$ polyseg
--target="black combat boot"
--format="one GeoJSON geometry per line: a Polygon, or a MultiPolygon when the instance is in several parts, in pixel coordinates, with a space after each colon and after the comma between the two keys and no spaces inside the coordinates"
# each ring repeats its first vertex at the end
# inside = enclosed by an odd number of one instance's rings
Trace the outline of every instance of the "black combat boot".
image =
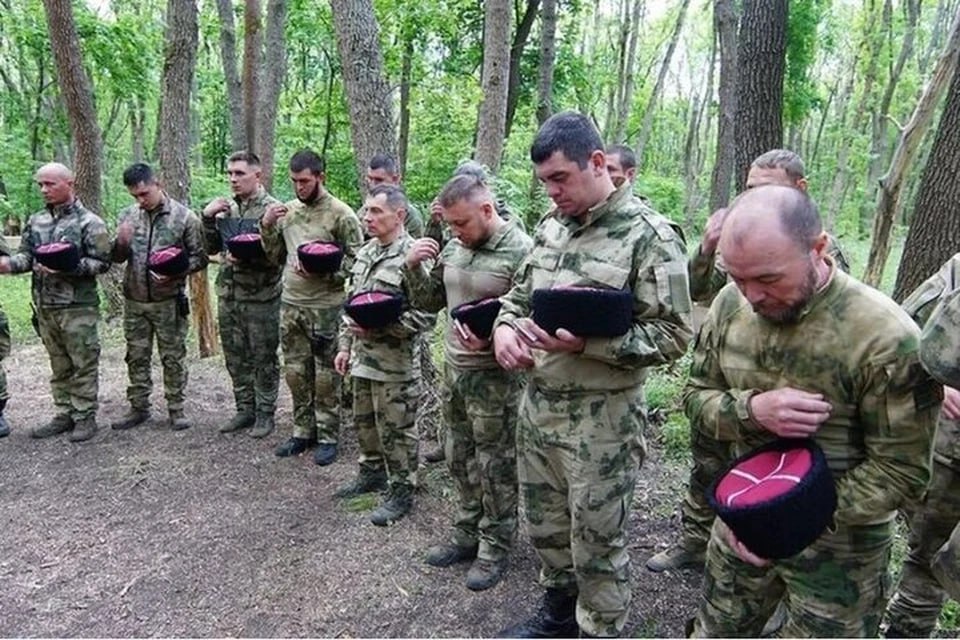
{"type": "Polygon", "coordinates": [[[344,499],[353,498],[363,494],[381,491],[387,488],[387,475],[384,469],[376,469],[362,465],[355,479],[349,483],[338,488],[334,495],[338,498],[344,499]]]}
{"type": "Polygon", "coordinates": [[[503,630],[497,635],[502,638],[577,638],[579,634],[579,628],[575,616],[577,596],[562,590],[548,587],[541,601],[539,608],[531,618],[503,630]]]}
{"type": "Polygon", "coordinates": [[[378,508],[372,512],[370,519],[373,524],[379,526],[386,526],[395,522],[407,514],[412,509],[414,486],[406,484],[395,484],[390,486],[386,498],[378,508]]]}

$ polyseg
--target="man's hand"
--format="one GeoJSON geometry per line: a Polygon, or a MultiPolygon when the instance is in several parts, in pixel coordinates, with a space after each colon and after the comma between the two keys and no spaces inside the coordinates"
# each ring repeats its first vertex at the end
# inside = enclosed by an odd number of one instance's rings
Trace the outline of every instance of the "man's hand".
{"type": "Polygon", "coordinates": [[[11,273],[11,269],[10,258],[7,256],[0,256],[0,274],[7,274],[11,273]]]}
{"type": "Polygon", "coordinates": [[[344,321],[345,327],[350,334],[356,337],[365,338],[372,335],[372,330],[364,328],[357,324],[351,319],[345,316],[344,321]]]}
{"type": "Polygon", "coordinates": [[[763,567],[768,565],[772,562],[767,559],[761,558],[752,552],[741,542],[738,539],[734,532],[723,522],[718,519],[717,524],[720,529],[721,534],[729,546],[733,549],[740,559],[749,564],[758,567],[763,567]]]}
{"type": "Polygon", "coordinates": [[[411,269],[415,268],[421,264],[424,260],[436,259],[439,254],[441,249],[439,244],[433,238],[424,237],[416,240],[412,243],[405,260],[407,267],[411,269]]]}
{"type": "Polygon", "coordinates": [[[436,223],[442,222],[442,219],[444,210],[442,206],[439,201],[436,197],[431,203],[430,207],[431,213],[431,220],[436,223]]]}
{"type": "Polygon", "coordinates": [[[270,228],[274,226],[279,219],[284,217],[288,212],[287,207],[281,203],[273,203],[267,207],[261,221],[262,226],[265,228],[270,228]]]}
{"type": "Polygon", "coordinates": [[[116,241],[117,245],[123,249],[129,248],[132,239],[135,231],[134,226],[129,220],[126,220],[118,226],[116,241]]]}
{"type": "Polygon", "coordinates": [[[347,351],[339,351],[334,358],[333,365],[336,372],[342,376],[346,375],[349,369],[349,365],[350,353],[347,351]]]}
{"type": "Polygon", "coordinates": [[[728,210],[725,208],[720,208],[713,212],[707,220],[701,242],[701,254],[706,255],[715,253],[720,237],[722,229],[728,210]]]}
{"type": "Polygon", "coordinates": [[[759,393],[751,397],[748,401],[749,408],[754,420],[767,430],[781,437],[790,438],[804,438],[812,436],[830,416],[833,407],[825,401],[822,394],[812,393],[789,387],[759,393]]]}
{"type": "Polygon", "coordinates": [[[203,209],[202,213],[204,217],[213,217],[221,213],[229,212],[231,206],[229,200],[223,197],[218,197],[213,200],[203,209]]]}
{"type": "Polygon", "coordinates": [[[951,420],[960,420],[960,390],[945,385],[943,388],[944,393],[944,397],[941,409],[941,413],[944,418],[951,420]]]}
{"type": "Polygon", "coordinates": [[[235,266],[241,263],[241,261],[234,257],[229,250],[224,250],[223,255],[223,259],[228,265],[235,266]]]}
{"type": "Polygon", "coordinates": [[[150,274],[153,280],[159,284],[164,284],[169,282],[175,279],[174,277],[160,274],[150,270],[150,274]]]}
{"type": "Polygon", "coordinates": [[[59,271],[49,268],[35,260],[34,259],[33,268],[34,272],[38,274],[43,276],[47,276],[54,275],[60,273],[59,271]]]}
{"type": "Polygon", "coordinates": [[[515,324],[520,339],[531,349],[538,349],[549,352],[583,353],[586,338],[575,336],[565,329],[559,328],[555,335],[551,335],[539,326],[530,318],[521,318],[515,324]]]}
{"type": "Polygon", "coordinates": [[[529,348],[520,339],[516,330],[510,325],[503,324],[495,328],[493,339],[495,357],[500,366],[506,370],[513,370],[526,369],[532,367],[534,363],[529,348]]]}
{"type": "Polygon", "coordinates": [[[485,340],[476,336],[466,324],[462,323],[454,318],[453,323],[455,333],[460,344],[469,351],[481,351],[489,348],[491,342],[489,339],[485,340]]]}

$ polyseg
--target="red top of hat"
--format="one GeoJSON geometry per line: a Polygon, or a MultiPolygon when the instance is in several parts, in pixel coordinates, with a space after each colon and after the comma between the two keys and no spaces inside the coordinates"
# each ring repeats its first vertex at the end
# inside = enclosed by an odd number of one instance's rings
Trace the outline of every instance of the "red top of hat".
{"type": "Polygon", "coordinates": [[[175,246],[169,247],[152,252],[149,258],[149,265],[158,265],[175,258],[179,256],[181,252],[181,249],[175,246]]]}
{"type": "Polygon", "coordinates": [[[328,255],[340,252],[340,247],[334,243],[330,243],[317,241],[315,242],[308,243],[302,246],[301,250],[304,253],[311,255],[328,255]]]}
{"type": "Polygon", "coordinates": [[[716,499],[721,504],[728,507],[743,507],[763,503],[793,490],[813,467],[813,459],[810,451],[804,448],[781,451],[767,451],[745,460],[729,471],[718,483],[715,492],[716,499]]]}
{"type": "Polygon", "coordinates": [[[244,243],[249,242],[259,242],[261,239],[261,235],[258,233],[245,233],[234,236],[231,241],[244,243]]]}
{"type": "Polygon", "coordinates": [[[350,305],[361,305],[379,303],[394,298],[392,295],[381,292],[369,292],[365,293],[359,294],[350,300],[350,305]]]}
{"type": "Polygon", "coordinates": [[[68,242],[53,242],[36,247],[36,253],[55,253],[69,249],[74,246],[68,242]]]}

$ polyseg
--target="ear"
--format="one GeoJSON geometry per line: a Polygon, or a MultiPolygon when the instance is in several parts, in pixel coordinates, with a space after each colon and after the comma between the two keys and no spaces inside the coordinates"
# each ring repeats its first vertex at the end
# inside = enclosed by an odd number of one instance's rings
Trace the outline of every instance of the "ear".
{"type": "Polygon", "coordinates": [[[823,257],[826,253],[826,248],[829,242],[828,236],[826,232],[822,231],[813,244],[812,250],[817,257],[823,257]]]}
{"type": "Polygon", "coordinates": [[[401,208],[397,209],[397,212],[398,218],[401,223],[405,221],[407,214],[407,213],[406,209],[401,207],[401,208]]]}
{"type": "Polygon", "coordinates": [[[319,172],[321,173],[317,174],[317,178],[321,185],[325,183],[325,172],[319,172]]]}
{"type": "Polygon", "coordinates": [[[602,150],[598,149],[591,153],[588,164],[595,172],[600,172],[607,173],[606,158],[605,154],[602,150]]]}
{"type": "Polygon", "coordinates": [[[807,192],[808,184],[806,178],[800,178],[795,181],[795,187],[801,191],[807,192]]]}
{"type": "Polygon", "coordinates": [[[631,168],[626,171],[625,172],[625,177],[626,177],[628,181],[633,182],[635,177],[636,172],[636,168],[631,168]]]}

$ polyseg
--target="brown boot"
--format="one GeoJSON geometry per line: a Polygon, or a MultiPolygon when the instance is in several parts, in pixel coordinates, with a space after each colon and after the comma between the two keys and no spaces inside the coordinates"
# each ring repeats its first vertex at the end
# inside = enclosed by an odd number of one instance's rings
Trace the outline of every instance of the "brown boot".
{"type": "Polygon", "coordinates": [[[68,438],[72,442],[81,442],[89,440],[94,437],[98,429],[98,425],[94,416],[89,416],[76,423],[68,438]]]}

